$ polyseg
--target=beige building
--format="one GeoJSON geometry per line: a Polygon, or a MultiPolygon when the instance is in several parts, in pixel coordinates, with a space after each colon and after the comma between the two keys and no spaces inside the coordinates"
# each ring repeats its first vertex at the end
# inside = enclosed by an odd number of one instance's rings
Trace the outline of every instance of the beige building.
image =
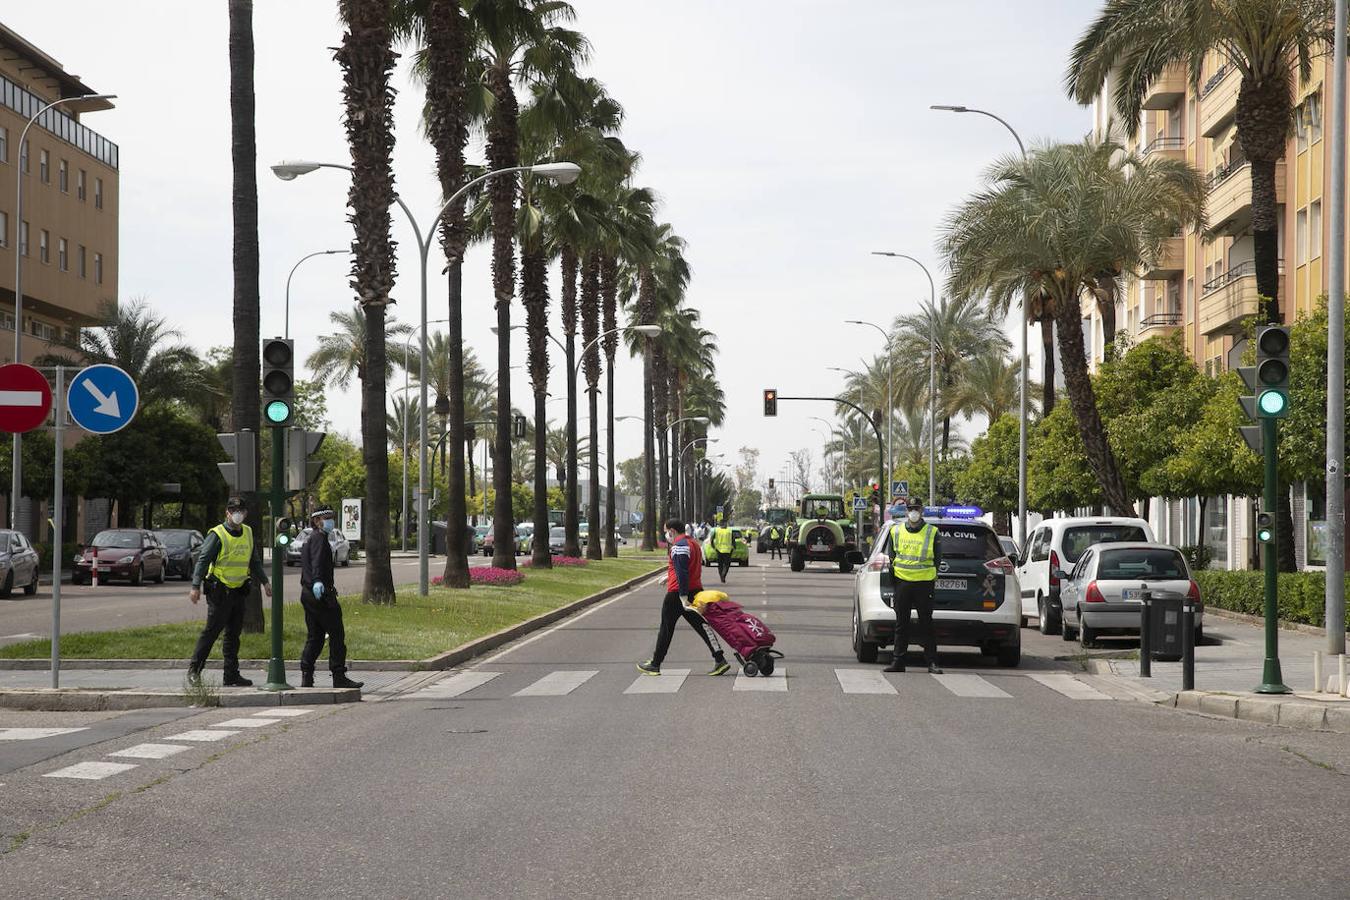
{"type": "MultiPolygon", "coordinates": [[[[1217,53],[1206,60],[1199,86],[1192,85],[1181,67],[1167,72],[1149,88],[1139,135],[1128,141],[1112,118],[1114,107],[1110,82],[1093,106],[1093,134],[1111,135],[1141,155],[1163,154],[1187,161],[1209,179],[1207,215],[1214,240],[1192,230],[1174,237],[1158,266],[1125,287],[1117,313],[1117,328],[1134,342],[1181,330],[1187,350],[1208,373],[1218,374],[1239,364],[1246,343],[1241,334],[1243,320],[1258,313],[1251,229],[1251,171],[1236,140],[1235,114],[1241,75],[1217,53]]],[[[1311,79],[1295,78],[1296,125],[1277,171],[1277,197],[1280,203],[1281,309],[1288,323],[1310,310],[1326,289],[1325,261],[1329,254],[1329,216],[1322,205],[1330,156],[1330,124],[1325,118],[1333,62],[1328,56],[1315,60],[1311,79]]],[[[1239,498],[1211,498],[1200,523],[1198,504],[1154,502],[1152,518],[1161,538],[1179,544],[1192,544],[1201,533],[1221,568],[1246,568],[1254,553],[1252,506],[1239,498]]],[[[1324,485],[1295,485],[1293,496],[1299,565],[1320,565],[1325,524],[1324,485]]],[[[1101,318],[1091,302],[1083,303],[1083,321],[1093,367],[1103,358],[1101,318]]]]}

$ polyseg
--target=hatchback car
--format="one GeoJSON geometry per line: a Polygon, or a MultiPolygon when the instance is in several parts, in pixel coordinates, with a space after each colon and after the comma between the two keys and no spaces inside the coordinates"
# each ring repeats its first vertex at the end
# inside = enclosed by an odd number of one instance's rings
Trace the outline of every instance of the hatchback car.
{"type": "Polygon", "coordinates": [[[484,548],[484,543],[491,530],[491,526],[487,525],[479,525],[474,528],[475,544],[476,551],[481,553],[484,548]]]}
{"type": "MultiPolygon", "coordinates": [[[[334,564],[338,566],[349,566],[350,560],[350,543],[339,530],[335,529],[328,534],[334,564]]],[[[313,529],[308,527],[301,530],[286,548],[285,565],[290,566],[299,564],[302,547],[308,539],[313,529]]]]}
{"type": "Polygon", "coordinates": [[[128,579],[132,585],[138,585],[148,578],[163,584],[167,571],[167,554],[165,548],[152,531],[141,529],[107,529],[96,534],[92,542],[75,559],[75,568],[72,574],[72,584],[86,584],[91,582],[93,570],[96,564],[99,580],[128,579]]]}
{"type": "MultiPolygon", "coordinates": [[[[732,528],[733,546],[730,555],[731,564],[740,567],[747,567],[749,563],[749,544],[745,539],[742,529],[732,528]]],[[[705,566],[716,566],[719,554],[710,537],[703,544],[705,566]]]]}
{"type": "Polygon", "coordinates": [[[1056,570],[1071,571],[1085,549],[1095,543],[1114,542],[1154,542],[1156,538],[1149,524],[1144,519],[1123,517],[1098,517],[1094,518],[1054,517],[1041,522],[1031,534],[1026,548],[1015,561],[1021,586],[1022,626],[1028,625],[1030,618],[1037,617],[1041,633],[1049,635],[1061,632],[1061,580],[1054,575],[1056,570]]]}
{"type": "Polygon", "coordinates": [[[1100,635],[1138,635],[1140,631],[1141,596],[1145,591],[1185,596],[1199,604],[1195,621],[1195,643],[1201,643],[1203,632],[1203,604],[1198,584],[1192,577],[1184,556],[1177,548],[1161,543],[1099,543],[1084,550],[1073,570],[1062,578],[1061,596],[1063,614],[1061,632],[1064,641],[1072,640],[1076,634],[1084,647],[1093,646],[1100,635]]]}
{"type": "MultiPolygon", "coordinates": [[[[939,531],[942,552],[934,593],[933,627],[938,645],[978,646],[983,654],[995,657],[1000,666],[1014,667],[1020,664],[1021,651],[1020,620],[1020,589],[1015,570],[991,527],[975,519],[930,519],[939,531]]],[[[852,632],[855,657],[861,663],[875,663],[879,649],[894,644],[896,620],[892,605],[893,588],[890,570],[890,529],[885,529],[874,541],[869,558],[855,575],[852,632]]]]}
{"type": "Polygon", "coordinates": [[[176,575],[185,581],[191,579],[204,539],[203,535],[198,531],[189,529],[162,529],[154,532],[165,548],[167,556],[167,565],[166,574],[170,576],[176,575]]]}
{"type": "Polygon", "coordinates": [[[40,563],[39,555],[25,536],[18,531],[0,531],[0,574],[0,597],[10,597],[16,585],[21,586],[25,595],[32,595],[36,593],[39,581],[40,563]]]}
{"type": "Polygon", "coordinates": [[[554,526],[549,529],[549,543],[551,555],[562,555],[564,551],[565,541],[565,528],[561,526],[554,526]]]}

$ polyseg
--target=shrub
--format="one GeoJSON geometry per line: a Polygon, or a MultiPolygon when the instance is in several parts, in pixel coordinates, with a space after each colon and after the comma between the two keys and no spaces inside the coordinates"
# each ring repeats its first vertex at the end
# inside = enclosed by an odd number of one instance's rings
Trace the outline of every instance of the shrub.
{"type": "MultiPolygon", "coordinates": [[[[1194,577],[1200,587],[1203,601],[1206,605],[1257,616],[1264,615],[1264,574],[1260,571],[1195,570],[1194,577]]],[[[1323,627],[1325,615],[1325,574],[1321,572],[1300,572],[1296,573],[1280,573],[1278,577],[1277,597],[1280,620],[1323,627]]],[[[1350,579],[1346,579],[1346,594],[1350,599],[1350,579]]],[[[1350,610],[1347,610],[1347,625],[1350,625],[1350,610]]]]}
{"type": "Polygon", "coordinates": [[[1182,552],[1192,571],[1200,571],[1207,570],[1210,566],[1213,555],[1212,550],[1207,544],[1184,546],[1182,552]]]}

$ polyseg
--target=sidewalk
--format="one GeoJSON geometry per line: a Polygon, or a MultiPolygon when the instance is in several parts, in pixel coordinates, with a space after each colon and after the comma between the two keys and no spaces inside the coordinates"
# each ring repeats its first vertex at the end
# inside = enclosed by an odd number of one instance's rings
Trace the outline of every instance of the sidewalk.
{"type": "Polygon", "coordinates": [[[1232,619],[1208,611],[1205,620],[1206,643],[1196,649],[1194,691],[1182,691],[1181,662],[1152,662],[1152,678],[1140,678],[1138,659],[1095,658],[1088,661],[1089,672],[1112,679],[1141,698],[1180,710],[1300,728],[1350,733],[1350,699],[1336,695],[1337,668],[1334,658],[1323,662],[1323,692],[1315,692],[1313,678],[1313,651],[1326,651],[1326,636],[1281,629],[1279,633],[1279,656],[1284,684],[1295,693],[1282,695],[1255,694],[1254,689],[1262,682],[1265,651],[1264,628],[1258,624],[1232,619]]]}

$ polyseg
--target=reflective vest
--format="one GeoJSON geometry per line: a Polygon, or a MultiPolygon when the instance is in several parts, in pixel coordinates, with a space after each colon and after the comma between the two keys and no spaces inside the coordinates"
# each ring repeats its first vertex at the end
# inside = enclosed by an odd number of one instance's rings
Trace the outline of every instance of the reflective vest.
{"type": "Polygon", "coordinates": [[[916,532],[912,532],[903,525],[898,524],[891,526],[891,540],[893,559],[893,573],[898,579],[914,582],[935,580],[937,576],[935,552],[935,543],[938,533],[936,526],[926,523],[916,532]]]}
{"type": "Polygon", "coordinates": [[[210,530],[221,542],[220,550],[208,569],[208,574],[230,588],[239,588],[248,580],[254,547],[251,527],[242,525],[242,533],[236,537],[223,525],[218,525],[210,530]]]}
{"type": "Polygon", "coordinates": [[[780,534],[779,529],[775,527],[770,530],[769,534],[770,540],[776,541],[780,539],[780,534]]]}
{"type": "Polygon", "coordinates": [[[712,538],[714,547],[719,553],[728,553],[732,551],[734,546],[734,535],[730,528],[722,527],[714,529],[712,538]]]}

